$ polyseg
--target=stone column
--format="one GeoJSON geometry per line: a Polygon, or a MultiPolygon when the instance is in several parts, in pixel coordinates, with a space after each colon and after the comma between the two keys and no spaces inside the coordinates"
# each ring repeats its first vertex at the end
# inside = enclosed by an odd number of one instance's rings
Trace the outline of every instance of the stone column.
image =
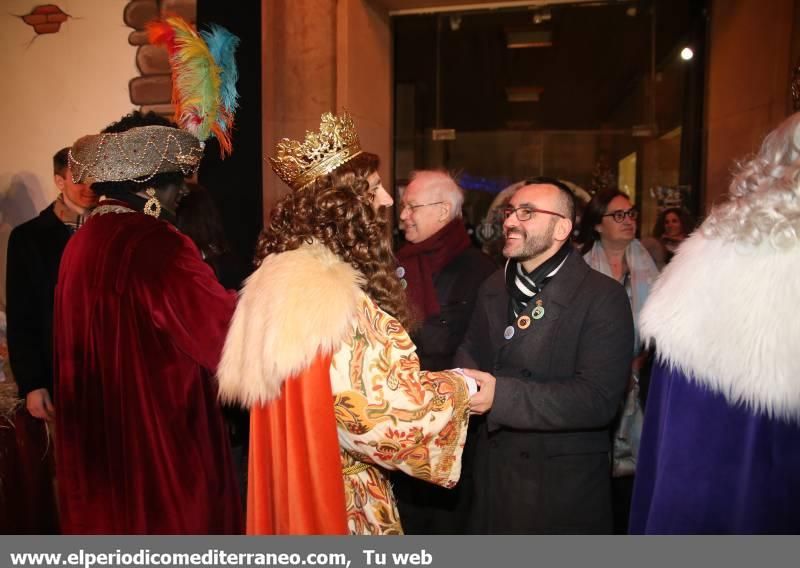
{"type": "Polygon", "coordinates": [[[707,143],[705,209],[710,212],[712,204],[722,200],[727,191],[735,161],[744,158],[758,149],[764,136],[790,113],[789,93],[792,65],[792,31],[796,18],[794,0],[714,0],[712,4],[707,91],[707,143]]]}
{"type": "MultiPolygon", "coordinates": [[[[379,12],[364,0],[311,0],[300,2],[289,0],[262,0],[262,30],[263,60],[262,71],[263,149],[268,156],[280,138],[302,139],[306,130],[317,129],[322,112],[347,110],[354,116],[364,148],[381,156],[381,175],[388,183],[391,172],[391,39],[388,14],[379,12]]],[[[273,206],[288,189],[265,163],[264,171],[264,218],[266,222],[273,206]]]]}
{"type": "MultiPolygon", "coordinates": [[[[303,137],[306,130],[317,128],[321,113],[335,109],[336,77],[336,0],[309,0],[302,2],[291,0],[262,0],[262,40],[263,50],[262,73],[262,126],[264,153],[269,155],[280,138],[287,137],[297,139],[303,137]]],[[[264,218],[266,222],[273,206],[288,190],[266,163],[263,169],[264,183],[264,218]]]]}
{"type": "MultiPolygon", "coordinates": [[[[393,152],[392,137],[393,126],[392,113],[393,85],[390,19],[387,12],[382,12],[363,0],[340,0],[338,4],[337,27],[337,111],[346,108],[353,115],[364,149],[379,155],[381,159],[380,174],[386,190],[393,194],[392,173],[393,152]]],[[[405,178],[408,172],[398,172],[399,177],[405,178]]]]}

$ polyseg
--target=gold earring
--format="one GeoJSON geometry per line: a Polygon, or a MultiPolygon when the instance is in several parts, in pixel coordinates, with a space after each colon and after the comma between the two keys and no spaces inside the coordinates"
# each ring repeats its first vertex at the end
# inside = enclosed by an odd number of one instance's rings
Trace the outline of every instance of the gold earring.
{"type": "Polygon", "coordinates": [[[146,202],[143,210],[144,214],[158,218],[160,215],[161,210],[161,206],[160,202],[156,196],[154,188],[148,188],[145,193],[150,197],[146,202]]]}

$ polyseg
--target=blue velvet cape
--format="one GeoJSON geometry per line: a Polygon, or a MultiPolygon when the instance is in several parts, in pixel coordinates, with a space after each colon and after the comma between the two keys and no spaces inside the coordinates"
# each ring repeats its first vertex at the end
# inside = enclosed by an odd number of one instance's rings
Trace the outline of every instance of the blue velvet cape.
{"type": "Polygon", "coordinates": [[[635,534],[800,534],[800,425],[758,414],[743,405],[732,405],[720,394],[689,378],[663,361],[654,366],[647,404],[630,518],[630,533],[635,534]]]}

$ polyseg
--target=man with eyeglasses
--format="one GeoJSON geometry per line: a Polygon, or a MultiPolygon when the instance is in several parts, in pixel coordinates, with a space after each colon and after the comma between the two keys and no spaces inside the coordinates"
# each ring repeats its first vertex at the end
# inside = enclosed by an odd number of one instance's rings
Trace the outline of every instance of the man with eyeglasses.
{"type": "MultiPolygon", "coordinates": [[[[413,173],[400,203],[400,217],[407,243],[398,252],[398,273],[407,286],[409,298],[421,321],[421,326],[412,334],[423,369],[435,371],[453,368],[453,357],[465,333],[474,305],[479,285],[497,268],[492,260],[472,245],[461,216],[463,201],[463,193],[451,176],[441,171],[418,171],[413,173]]],[[[393,475],[393,488],[397,500],[404,532],[408,534],[459,534],[466,531],[471,490],[470,445],[469,440],[463,456],[461,479],[456,489],[446,489],[399,474],[393,475]]]]}
{"type": "Polygon", "coordinates": [[[571,534],[610,533],[612,529],[610,482],[610,425],[616,413],[629,376],[634,328],[627,296],[621,284],[589,268],[569,243],[575,216],[574,195],[564,183],[552,178],[535,178],[517,190],[504,211],[505,267],[488,278],[481,288],[469,328],[454,363],[488,372],[496,377],[494,402],[476,436],[475,488],[471,530],[481,533],[502,534],[566,533],[571,534]]]}

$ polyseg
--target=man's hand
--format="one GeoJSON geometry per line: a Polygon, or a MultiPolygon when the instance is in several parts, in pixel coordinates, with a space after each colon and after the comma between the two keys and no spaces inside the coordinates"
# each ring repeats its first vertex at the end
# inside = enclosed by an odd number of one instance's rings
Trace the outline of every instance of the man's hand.
{"type": "Polygon", "coordinates": [[[488,373],[482,371],[471,369],[464,369],[464,373],[475,379],[479,387],[479,391],[470,398],[470,410],[471,414],[484,414],[490,410],[493,402],[494,397],[496,380],[494,376],[488,373]]]}
{"type": "Polygon", "coordinates": [[[29,413],[34,417],[50,422],[54,421],[54,408],[49,394],[46,388],[42,388],[31,391],[26,398],[26,407],[29,413]]]}

